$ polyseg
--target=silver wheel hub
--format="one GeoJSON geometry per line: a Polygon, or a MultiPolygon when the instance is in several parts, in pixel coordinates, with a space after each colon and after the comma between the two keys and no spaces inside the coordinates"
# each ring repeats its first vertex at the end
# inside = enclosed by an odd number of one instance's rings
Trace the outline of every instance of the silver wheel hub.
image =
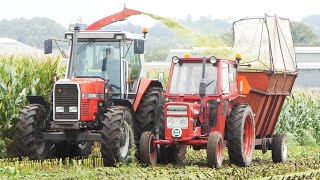
{"type": "Polygon", "coordinates": [[[120,145],[120,154],[122,158],[125,158],[127,156],[129,149],[129,140],[130,136],[129,127],[128,123],[125,121],[124,120],[121,126],[120,133],[121,133],[120,142],[121,140],[120,145]]]}

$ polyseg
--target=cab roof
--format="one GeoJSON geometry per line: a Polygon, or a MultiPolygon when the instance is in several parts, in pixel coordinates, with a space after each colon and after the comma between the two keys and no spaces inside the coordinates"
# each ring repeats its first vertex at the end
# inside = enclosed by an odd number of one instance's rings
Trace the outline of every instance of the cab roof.
{"type": "MultiPolygon", "coordinates": [[[[116,39],[117,36],[123,36],[123,39],[131,39],[129,40],[139,39],[144,40],[143,36],[142,34],[138,34],[132,33],[125,31],[80,31],[78,35],[79,40],[80,39],[82,38],[103,39],[116,39]]],[[[65,38],[67,38],[67,35],[73,35],[73,32],[66,32],[65,34],[65,38]]]]}

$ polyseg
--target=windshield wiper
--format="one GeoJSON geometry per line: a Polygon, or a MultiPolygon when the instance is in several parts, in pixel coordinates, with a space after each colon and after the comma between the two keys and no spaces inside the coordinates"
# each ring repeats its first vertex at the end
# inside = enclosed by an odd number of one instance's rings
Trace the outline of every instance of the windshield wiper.
{"type": "Polygon", "coordinates": [[[99,78],[105,81],[106,81],[106,79],[100,76],[77,76],[74,78],[99,78]]]}
{"type": "Polygon", "coordinates": [[[214,82],[216,81],[214,80],[213,80],[207,84],[206,83],[206,87],[207,87],[214,82]]]}

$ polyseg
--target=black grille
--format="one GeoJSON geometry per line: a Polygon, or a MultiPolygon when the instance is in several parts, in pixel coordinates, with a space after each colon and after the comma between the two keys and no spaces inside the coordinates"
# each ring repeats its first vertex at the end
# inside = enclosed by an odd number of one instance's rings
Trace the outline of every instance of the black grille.
{"type": "Polygon", "coordinates": [[[70,106],[74,106],[79,107],[78,102],[78,92],[77,85],[75,84],[56,84],[55,87],[55,105],[54,109],[55,115],[55,119],[78,119],[78,112],[69,112],[69,108],[70,106]],[[64,112],[56,112],[56,107],[64,107],[64,112]]]}

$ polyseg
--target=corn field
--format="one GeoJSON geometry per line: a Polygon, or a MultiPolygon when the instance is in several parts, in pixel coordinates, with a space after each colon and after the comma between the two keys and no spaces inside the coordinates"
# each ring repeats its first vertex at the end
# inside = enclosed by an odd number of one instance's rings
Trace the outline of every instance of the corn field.
{"type": "MultiPolygon", "coordinates": [[[[252,178],[257,179],[319,179],[320,175],[320,159],[319,155],[320,151],[320,147],[306,147],[294,146],[289,148],[289,162],[274,164],[271,160],[271,152],[263,154],[256,150],[253,164],[249,167],[245,168],[239,167],[229,164],[226,150],[223,165],[219,170],[206,167],[206,155],[205,150],[196,151],[189,148],[187,155],[186,160],[182,166],[171,165],[145,166],[135,162],[129,165],[119,164],[115,167],[103,167],[102,158],[92,155],[87,159],[68,159],[64,160],[58,159],[54,159],[42,161],[31,161],[27,159],[20,161],[16,159],[4,159],[0,160],[0,174],[4,179],[8,178],[21,179],[19,178],[34,179],[113,179],[201,179],[248,179],[252,178]]],[[[95,148],[94,152],[99,150],[95,148]]]]}
{"type": "MultiPolygon", "coordinates": [[[[1,148],[1,143],[6,142],[6,144],[10,143],[12,139],[14,134],[14,130],[13,126],[16,118],[19,112],[20,107],[27,103],[26,96],[29,95],[41,95],[47,97],[47,99],[50,99],[52,86],[52,78],[57,68],[58,60],[49,57],[47,58],[39,58],[35,59],[27,56],[18,57],[10,56],[1,56],[0,59],[0,128],[0,136],[2,140],[0,144],[0,149],[4,150],[3,145],[1,148]]],[[[3,152],[1,152],[0,156],[3,156],[3,152]]]]}
{"type": "MultiPolygon", "coordinates": [[[[12,144],[13,140],[15,119],[19,112],[19,108],[27,104],[26,95],[40,95],[51,99],[52,79],[56,71],[59,60],[51,57],[43,58],[1,56],[0,61],[0,155],[3,159],[0,159],[0,177],[5,179],[9,178],[18,179],[22,178],[31,179],[90,179],[94,178],[99,179],[157,179],[160,177],[167,179],[246,179],[250,178],[281,179],[320,179],[320,126],[319,122],[320,96],[317,94],[304,92],[301,90],[294,91],[292,95],[288,97],[284,105],[277,127],[277,132],[285,132],[289,134],[292,144],[289,148],[289,162],[285,163],[273,164],[271,158],[271,153],[262,154],[260,151],[256,151],[252,167],[242,168],[229,164],[226,151],[223,166],[220,170],[211,169],[206,167],[206,155],[204,150],[196,151],[189,149],[186,160],[183,166],[165,165],[146,167],[136,162],[128,165],[119,164],[118,167],[104,167],[99,152],[99,147],[95,147],[91,156],[87,159],[65,159],[67,160],[56,159],[41,161],[31,161],[27,159],[21,161],[7,157],[12,157],[12,144]],[[312,145],[302,147],[299,145],[312,145]]],[[[148,69],[147,76],[151,78],[158,78],[158,69],[148,69]]],[[[168,80],[168,69],[164,71],[164,85],[168,80]]]]}

